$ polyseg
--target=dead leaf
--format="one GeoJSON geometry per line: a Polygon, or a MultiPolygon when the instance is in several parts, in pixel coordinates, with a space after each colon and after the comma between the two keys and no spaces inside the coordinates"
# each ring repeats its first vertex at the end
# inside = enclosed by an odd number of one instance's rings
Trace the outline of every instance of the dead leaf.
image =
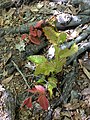
{"type": "Polygon", "coordinates": [[[68,111],[63,111],[65,112],[61,112],[62,117],[63,116],[66,116],[70,118],[71,117],[71,113],[68,111]]]}
{"type": "Polygon", "coordinates": [[[85,88],[82,92],[82,95],[86,95],[84,96],[89,95],[90,95],[90,86],[89,88],[85,88]]]}
{"type": "Polygon", "coordinates": [[[12,80],[13,76],[12,74],[11,76],[3,80],[2,79],[2,84],[7,84],[12,80]]]}
{"type": "Polygon", "coordinates": [[[55,109],[54,112],[53,119],[56,120],[60,120],[60,116],[61,108],[59,108],[59,107],[55,109]]]}
{"type": "Polygon", "coordinates": [[[74,103],[70,104],[72,103],[64,104],[64,107],[68,110],[74,110],[79,108],[80,106],[80,104],[76,102],[77,103],[74,103]]]}
{"type": "Polygon", "coordinates": [[[37,3],[37,8],[40,9],[43,7],[43,3],[39,2],[41,3],[37,3]]]}
{"type": "Polygon", "coordinates": [[[90,80],[90,73],[85,67],[81,67],[83,68],[83,71],[90,80]]]}
{"type": "Polygon", "coordinates": [[[5,66],[7,62],[8,62],[12,55],[11,51],[10,53],[6,54],[4,58],[4,64],[5,66]]]}
{"type": "Polygon", "coordinates": [[[3,16],[2,18],[0,15],[0,26],[3,26],[4,24],[3,16]]]}
{"type": "Polygon", "coordinates": [[[32,12],[38,12],[39,11],[36,6],[31,6],[30,9],[32,12]]]}
{"type": "Polygon", "coordinates": [[[21,53],[21,51],[25,51],[25,45],[24,41],[20,41],[20,43],[18,44],[16,44],[16,49],[18,49],[21,53]]]}
{"type": "Polygon", "coordinates": [[[68,38],[66,38],[70,40],[76,38],[82,31],[82,27],[81,29],[79,25],[75,30],[71,31],[73,30],[69,30],[68,38]]]}
{"type": "Polygon", "coordinates": [[[11,18],[13,14],[14,14],[16,10],[16,8],[12,8],[7,12],[7,16],[9,16],[10,17],[11,15],[11,18]]]}
{"type": "Polygon", "coordinates": [[[89,68],[90,70],[89,65],[89,63],[87,61],[86,63],[79,59],[79,63],[81,67],[83,70],[83,71],[90,80],[90,73],[87,69],[89,68]],[[87,63],[88,63],[88,64],[87,65],[87,63]]]}

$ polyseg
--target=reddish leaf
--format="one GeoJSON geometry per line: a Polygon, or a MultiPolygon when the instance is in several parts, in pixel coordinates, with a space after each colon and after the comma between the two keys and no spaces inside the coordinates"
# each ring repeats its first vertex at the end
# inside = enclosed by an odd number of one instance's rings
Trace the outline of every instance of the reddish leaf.
{"type": "Polygon", "coordinates": [[[41,28],[41,26],[44,22],[44,20],[39,20],[41,21],[38,21],[36,25],[35,24],[34,28],[41,28]]]}
{"type": "Polygon", "coordinates": [[[41,37],[42,33],[42,31],[41,30],[37,30],[37,36],[40,37],[41,37]]]}
{"type": "Polygon", "coordinates": [[[30,97],[26,99],[25,99],[23,103],[22,107],[25,105],[29,108],[33,107],[32,106],[32,98],[30,97]]]}
{"type": "Polygon", "coordinates": [[[33,93],[37,93],[38,92],[40,94],[45,94],[45,88],[43,86],[39,85],[35,85],[35,87],[31,89],[29,89],[26,91],[33,93]]]}
{"type": "Polygon", "coordinates": [[[37,88],[38,93],[43,94],[45,94],[45,88],[43,86],[39,85],[35,85],[36,90],[37,88]]]}
{"type": "Polygon", "coordinates": [[[34,31],[34,27],[32,26],[30,26],[30,31],[34,31]]]}
{"type": "Polygon", "coordinates": [[[28,37],[31,42],[37,45],[40,45],[41,41],[36,37],[34,37],[30,35],[28,37]]]}
{"type": "Polygon", "coordinates": [[[38,101],[43,110],[48,110],[49,102],[45,95],[40,95],[38,98],[37,103],[38,101]]]}
{"type": "Polygon", "coordinates": [[[30,35],[34,36],[35,38],[37,35],[37,29],[36,29],[32,26],[30,26],[30,35]]]}
{"type": "Polygon", "coordinates": [[[33,93],[37,93],[38,92],[36,88],[33,88],[26,91],[33,93]]]}
{"type": "Polygon", "coordinates": [[[27,34],[23,34],[21,37],[22,41],[23,40],[28,36],[27,34]]]}

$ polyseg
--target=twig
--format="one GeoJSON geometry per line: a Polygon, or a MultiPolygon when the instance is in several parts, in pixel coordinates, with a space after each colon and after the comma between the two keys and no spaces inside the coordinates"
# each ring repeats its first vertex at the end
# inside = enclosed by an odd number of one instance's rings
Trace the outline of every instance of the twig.
{"type": "Polygon", "coordinates": [[[18,67],[16,63],[12,60],[13,65],[14,65],[17,70],[21,75],[22,76],[24,81],[25,81],[25,83],[29,89],[31,87],[29,86],[25,77],[18,67]]]}

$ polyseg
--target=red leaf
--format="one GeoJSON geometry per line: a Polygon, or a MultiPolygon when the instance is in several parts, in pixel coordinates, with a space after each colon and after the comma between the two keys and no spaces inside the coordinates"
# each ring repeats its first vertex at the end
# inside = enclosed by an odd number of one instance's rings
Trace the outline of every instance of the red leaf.
{"type": "Polygon", "coordinates": [[[30,35],[34,36],[35,38],[37,35],[37,29],[36,29],[32,26],[30,26],[30,35]]]}
{"type": "Polygon", "coordinates": [[[32,98],[30,97],[26,99],[25,99],[23,103],[22,107],[25,105],[29,108],[33,107],[32,106],[32,98]]]}
{"type": "Polygon", "coordinates": [[[37,30],[37,36],[40,37],[41,37],[42,33],[42,31],[41,30],[37,30]]]}
{"type": "Polygon", "coordinates": [[[38,92],[36,88],[33,88],[26,91],[33,93],[37,93],[38,92]]]}
{"type": "Polygon", "coordinates": [[[32,26],[30,26],[30,31],[34,31],[34,27],[32,26]]]}
{"type": "Polygon", "coordinates": [[[27,34],[23,34],[21,37],[22,41],[23,40],[28,36],[27,34]]]}
{"type": "Polygon", "coordinates": [[[38,98],[37,103],[38,101],[43,110],[48,110],[49,102],[45,95],[40,95],[38,98]]]}
{"type": "Polygon", "coordinates": [[[39,20],[41,21],[38,21],[34,27],[35,28],[41,28],[41,26],[44,22],[44,20],[39,20]]]}
{"type": "Polygon", "coordinates": [[[34,37],[30,35],[28,37],[31,42],[37,45],[40,45],[41,41],[36,37],[34,37]]]}
{"type": "Polygon", "coordinates": [[[43,86],[39,85],[35,85],[36,90],[37,88],[38,93],[43,94],[45,94],[45,88],[43,86]]]}

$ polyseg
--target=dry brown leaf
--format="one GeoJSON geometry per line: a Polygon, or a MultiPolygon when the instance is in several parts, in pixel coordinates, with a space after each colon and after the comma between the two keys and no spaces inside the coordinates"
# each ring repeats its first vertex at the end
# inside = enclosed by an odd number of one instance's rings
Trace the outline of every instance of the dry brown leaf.
{"type": "Polygon", "coordinates": [[[83,71],[90,80],[90,72],[83,66],[82,65],[83,71]]]}
{"type": "Polygon", "coordinates": [[[3,16],[2,18],[0,15],[0,26],[3,26],[4,24],[3,16]]]}
{"type": "MultiPolygon", "coordinates": [[[[83,71],[90,80],[90,72],[86,69],[87,68],[87,65],[86,64],[84,64],[84,62],[82,60],[79,59],[79,63],[82,69],[83,69],[83,71]],[[84,66],[85,65],[85,66],[84,66]]],[[[89,64],[88,65],[89,66],[89,64]]]]}
{"type": "Polygon", "coordinates": [[[60,120],[60,115],[61,107],[60,109],[59,107],[55,109],[54,112],[53,119],[56,120],[60,120]]]}
{"type": "Polygon", "coordinates": [[[68,111],[63,111],[65,112],[61,112],[62,117],[63,116],[66,116],[70,118],[71,117],[71,113],[68,111]]]}
{"type": "Polygon", "coordinates": [[[11,57],[12,55],[11,51],[10,53],[6,54],[4,58],[4,66],[6,64],[11,57]]]}
{"type": "Polygon", "coordinates": [[[85,88],[82,92],[82,95],[86,95],[84,96],[89,95],[90,95],[90,86],[89,88],[85,88]]]}
{"type": "Polygon", "coordinates": [[[12,74],[11,76],[3,80],[2,79],[2,84],[7,84],[12,80],[13,76],[12,74]]]}
{"type": "Polygon", "coordinates": [[[64,104],[64,107],[68,110],[74,110],[79,108],[80,107],[80,103],[72,103],[74,104],[69,103],[68,104],[64,104]]]}

